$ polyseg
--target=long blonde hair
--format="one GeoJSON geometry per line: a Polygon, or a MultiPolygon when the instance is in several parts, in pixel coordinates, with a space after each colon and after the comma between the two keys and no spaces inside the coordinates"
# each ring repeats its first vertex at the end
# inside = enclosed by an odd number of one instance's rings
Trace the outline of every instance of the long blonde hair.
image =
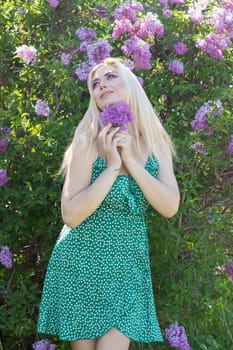
{"type": "Polygon", "coordinates": [[[89,106],[83,118],[77,127],[72,141],[65,153],[61,167],[61,172],[66,172],[67,167],[71,158],[71,150],[76,138],[86,135],[89,140],[89,145],[91,145],[96,138],[100,129],[99,116],[100,111],[93,97],[92,80],[95,73],[99,68],[108,65],[110,65],[114,67],[123,81],[126,94],[126,100],[134,117],[134,121],[129,126],[129,132],[136,141],[136,144],[140,152],[140,137],[142,137],[146,145],[148,152],[159,160],[166,144],[170,146],[171,153],[175,154],[174,148],[171,140],[168,134],[162,125],[151,104],[144,90],[138,81],[137,77],[124,65],[122,60],[118,58],[108,58],[94,67],[89,74],[88,79],[88,87],[90,95],[90,99],[89,106]]]}

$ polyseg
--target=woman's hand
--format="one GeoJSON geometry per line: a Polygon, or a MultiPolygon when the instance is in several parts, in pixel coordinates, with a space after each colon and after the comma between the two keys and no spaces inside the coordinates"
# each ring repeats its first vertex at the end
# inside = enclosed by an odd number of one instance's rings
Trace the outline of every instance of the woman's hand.
{"type": "Polygon", "coordinates": [[[117,147],[121,150],[120,151],[121,158],[126,168],[127,168],[127,161],[131,159],[132,159],[132,140],[131,135],[127,132],[129,131],[118,131],[118,134],[117,132],[116,137],[118,137],[117,147]]]}
{"type": "Polygon", "coordinates": [[[98,138],[104,153],[105,154],[108,166],[113,166],[117,168],[118,169],[120,169],[122,162],[120,154],[117,148],[119,143],[123,136],[119,133],[119,128],[112,128],[111,122],[101,130],[98,136],[98,138]]]}

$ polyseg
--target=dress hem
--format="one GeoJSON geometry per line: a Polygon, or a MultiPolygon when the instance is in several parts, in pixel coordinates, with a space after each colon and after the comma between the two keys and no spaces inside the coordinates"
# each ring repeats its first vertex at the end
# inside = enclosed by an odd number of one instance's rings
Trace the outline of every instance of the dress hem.
{"type": "Polygon", "coordinates": [[[135,337],[132,337],[124,331],[119,328],[121,327],[115,326],[110,326],[108,329],[103,331],[104,332],[97,333],[94,335],[93,336],[91,335],[87,337],[79,337],[81,336],[73,337],[69,337],[69,340],[67,337],[63,337],[58,334],[58,332],[52,332],[54,331],[49,332],[38,330],[38,333],[41,334],[51,335],[58,336],[60,341],[69,341],[88,340],[95,339],[99,338],[105,334],[113,328],[117,329],[119,331],[124,335],[130,339],[132,341],[138,342],[141,343],[145,343],[164,342],[164,340],[162,336],[155,339],[154,338],[145,340],[145,337],[144,339],[140,339],[135,337]]]}

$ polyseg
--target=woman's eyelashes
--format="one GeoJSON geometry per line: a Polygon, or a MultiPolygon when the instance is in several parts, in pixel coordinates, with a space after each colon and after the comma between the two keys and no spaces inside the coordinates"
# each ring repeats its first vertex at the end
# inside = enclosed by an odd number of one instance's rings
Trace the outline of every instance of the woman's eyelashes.
{"type": "MultiPolygon", "coordinates": [[[[110,74],[106,75],[106,79],[109,80],[113,80],[111,79],[117,78],[117,75],[112,73],[108,73],[110,74]]],[[[93,90],[100,84],[100,80],[97,80],[93,82],[92,86],[93,90]]]]}
{"type": "Polygon", "coordinates": [[[111,73],[107,75],[107,79],[110,80],[113,78],[116,78],[118,76],[115,74],[111,73]]]}
{"type": "Polygon", "coordinates": [[[93,91],[97,85],[99,82],[100,81],[95,81],[95,83],[94,81],[92,85],[93,91]]]}

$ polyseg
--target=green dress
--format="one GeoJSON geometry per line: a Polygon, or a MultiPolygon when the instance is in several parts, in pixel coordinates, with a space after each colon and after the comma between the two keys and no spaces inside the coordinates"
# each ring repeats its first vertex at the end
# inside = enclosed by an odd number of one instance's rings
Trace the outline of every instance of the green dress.
{"type": "MultiPolygon", "coordinates": [[[[119,175],[104,200],[95,212],[75,228],[64,227],[56,243],[51,256],[46,275],[40,309],[38,327],[38,333],[58,335],[61,340],[69,340],[92,339],[99,337],[114,327],[133,340],[141,342],[148,342],[163,341],[156,315],[151,278],[150,264],[148,252],[148,235],[145,214],[148,207],[148,203],[139,187],[133,179],[125,175],[119,175]]],[[[93,163],[92,183],[106,167],[104,159],[100,156],[93,163]]],[[[158,162],[150,155],[146,163],[145,168],[153,177],[157,178],[158,162]]]]}

